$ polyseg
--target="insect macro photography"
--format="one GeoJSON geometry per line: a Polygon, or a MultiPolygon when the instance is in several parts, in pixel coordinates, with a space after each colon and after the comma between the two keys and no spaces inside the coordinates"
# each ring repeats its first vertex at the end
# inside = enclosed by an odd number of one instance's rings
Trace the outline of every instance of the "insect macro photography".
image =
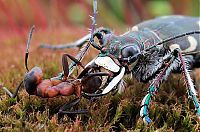
{"type": "Polygon", "coordinates": [[[66,131],[143,131],[156,131],[160,132],[177,131],[192,131],[196,132],[200,131],[200,44],[200,0],[84,0],[72,0],[27,0],[16,1],[6,0],[0,0],[0,45],[1,49],[0,56],[1,60],[0,65],[0,131],[66,131]]]}

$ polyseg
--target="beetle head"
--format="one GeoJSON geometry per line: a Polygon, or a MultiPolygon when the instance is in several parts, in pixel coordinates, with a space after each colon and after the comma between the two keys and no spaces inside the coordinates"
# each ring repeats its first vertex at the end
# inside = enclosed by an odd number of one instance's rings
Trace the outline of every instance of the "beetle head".
{"type": "Polygon", "coordinates": [[[140,58],[141,52],[141,48],[139,44],[138,44],[136,39],[135,41],[132,37],[128,36],[116,36],[116,35],[112,33],[104,34],[102,32],[98,32],[93,36],[98,38],[98,46],[100,50],[100,54],[93,60],[92,59],[91,64],[94,64],[107,70],[113,74],[112,79],[108,82],[106,86],[103,86],[106,88],[99,94],[86,94],[89,96],[101,96],[106,94],[113,90],[120,82],[127,71],[129,72],[129,69],[126,69],[129,65],[134,66],[136,65],[138,61],[136,61],[140,58]]]}
{"type": "Polygon", "coordinates": [[[99,56],[111,56],[123,62],[132,63],[139,59],[139,58],[141,54],[141,48],[139,43],[138,45],[138,41],[126,36],[117,36],[111,33],[107,34],[104,34],[104,35],[100,32],[98,33],[97,33],[94,35],[98,38],[99,42],[100,52],[99,56]]]}
{"type": "Polygon", "coordinates": [[[120,43],[119,37],[118,37],[115,35],[111,33],[107,34],[97,33],[96,36],[98,39],[98,44],[100,48],[100,56],[107,56],[109,54],[113,55],[117,58],[118,58],[121,45],[121,41],[120,43]]]}
{"type": "Polygon", "coordinates": [[[128,44],[124,46],[120,49],[121,54],[120,52],[120,58],[119,58],[122,62],[126,62],[130,64],[130,63],[134,63],[135,62],[140,58],[141,54],[140,47],[136,44],[128,44]]]}

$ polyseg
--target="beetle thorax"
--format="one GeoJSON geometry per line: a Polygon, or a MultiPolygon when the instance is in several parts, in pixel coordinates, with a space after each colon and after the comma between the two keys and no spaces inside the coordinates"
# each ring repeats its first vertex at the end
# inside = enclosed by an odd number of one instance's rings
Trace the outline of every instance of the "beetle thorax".
{"type": "Polygon", "coordinates": [[[129,45],[134,45],[138,46],[138,50],[140,50],[140,47],[137,45],[139,45],[137,41],[136,40],[126,36],[117,36],[113,34],[107,34],[109,35],[105,35],[103,41],[103,45],[102,43],[104,53],[102,54],[110,54],[116,57],[117,58],[119,58],[121,54],[121,50],[125,48],[124,47],[128,46],[129,45]]]}
{"type": "Polygon", "coordinates": [[[133,74],[137,79],[138,80],[142,82],[148,82],[150,80],[154,79],[155,75],[156,77],[157,72],[159,72],[160,68],[163,66],[164,62],[164,58],[166,58],[169,54],[168,55],[164,49],[163,50],[159,48],[156,48],[152,50],[147,55],[143,55],[137,63],[136,66],[132,67],[132,72],[133,74]]]}

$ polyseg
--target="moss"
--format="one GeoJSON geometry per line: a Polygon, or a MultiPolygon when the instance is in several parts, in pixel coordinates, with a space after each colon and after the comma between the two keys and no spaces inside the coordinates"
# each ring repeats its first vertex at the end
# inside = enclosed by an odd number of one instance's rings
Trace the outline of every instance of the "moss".
{"type": "MultiPolygon", "coordinates": [[[[58,97],[50,99],[43,99],[38,97],[30,96],[30,98],[22,86],[17,99],[11,99],[0,89],[0,131],[65,131],[69,130],[78,131],[125,131],[129,130],[138,132],[139,131],[185,131],[183,130],[198,131],[200,125],[195,112],[193,103],[187,97],[186,89],[184,85],[184,81],[180,79],[182,75],[171,75],[167,81],[162,84],[158,93],[153,99],[149,109],[150,117],[153,122],[151,125],[145,126],[139,115],[141,102],[147,91],[148,85],[140,83],[135,79],[128,76],[124,78],[127,83],[125,91],[120,95],[118,94],[114,95],[110,94],[100,98],[97,98],[96,101],[90,101],[86,99],[82,99],[81,102],[73,109],[88,109],[90,113],[81,115],[64,115],[60,120],[57,113],[60,107],[64,104],[75,98],[74,96],[66,97],[58,97]]],[[[29,67],[36,65],[41,66],[44,72],[45,78],[49,78],[57,74],[62,69],[60,60],[61,54],[67,51],[52,51],[44,52],[47,51],[36,50],[38,45],[31,45],[33,49],[29,59],[29,67]]],[[[15,66],[15,68],[7,64],[3,67],[1,65],[3,72],[1,72],[0,80],[11,90],[14,91],[16,86],[17,86],[23,77],[25,70],[23,66],[23,56],[18,61],[18,62],[8,56],[5,56],[5,60],[11,59],[15,66]]],[[[95,57],[95,53],[91,49],[90,53],[94,55],[89,58],[95,57]]],[[[16,55],[21,55],[17,51],[16,55]]],[[[19,52],[24,52],[23,49],[19,52]]],[[[88,59],[83,61],[88,62],[88,59]]],[[[13,47],[14,50],[17,47],[13,47]]],[[[70,53],[77,54],[72,52],[70,53]]]]}

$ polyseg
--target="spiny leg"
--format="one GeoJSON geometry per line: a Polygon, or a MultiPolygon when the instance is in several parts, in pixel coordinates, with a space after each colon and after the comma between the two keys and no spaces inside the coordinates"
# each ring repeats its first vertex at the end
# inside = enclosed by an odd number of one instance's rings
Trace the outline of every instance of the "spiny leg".
{"type": "MultiPolygon", "coordinates": [[[[90,38],[90,35],[91,34],[89,34],[84,37],[86,38],[83,38],[83,40],[84,42],[80,41],[81,47],[82,47],[79,52],[76,56],[76,58],[75,56],[76,60],[81,61],[83,59],[87,52],[89,47],[90,47],[90,43],[94,48],[96,46],[93,41],[93,39],[90,38]],[[82,46],[84,43],[89,40],[89,37],[90,39],[90,41],[84,46],[82,46]]],[[[94,34],[95,35],[91,35],[94,37],[95,36],[99,36],[97,35],[100,31],[101,32],[105,34],[108,34],[112,32],[108,29],[106,28],[98,28],[94,34]]],[[[68,76],[70,76],[74,69],[74,66],[76,66],[76,64],[74,61],[69,65],[69,69],[68,67],[69,71],[68,76]]],[[[62,80],[63,76],[64,76],[64,72],[60,73],[57,77],[54,78],[62,80]]],[[[100,47],[96,47],[97,49],[100,47]]]]}
{"type": "Polygon", "coordinates": [[[167,77],[172,70],[174,66],[175,60],[175,56],[172,56],[168,63],[166,65],[163,69],[157,76],[151,84],[149,88],[148,87],[148,92],[146,96],[143,99],[141,104],[140,115],[142,117],[145,124],[150,124],[152,122],[150,118],[149,117],[148,109],[151,99],[156,93],[158,90],[160,84],[163,80],[163,79],[167,77]]]}
{"type": "Polygon", "coordinates": [[[177,49],[178,53],[178,57],[179,57],[182,68],[183,73],[185,81],[185,83],[188,89],[188,96],[191,97],[195,106],[195,108],[197,111],[198,116],[200,119],[200,106],[198,102],[198,100],[196,96],[197,96],[196,90],[195,90],[193,82],[190,76],[189,72],[187,68],[187,62],[186,60],[182,55],[179,49],[178,51],[177,49]]]}

